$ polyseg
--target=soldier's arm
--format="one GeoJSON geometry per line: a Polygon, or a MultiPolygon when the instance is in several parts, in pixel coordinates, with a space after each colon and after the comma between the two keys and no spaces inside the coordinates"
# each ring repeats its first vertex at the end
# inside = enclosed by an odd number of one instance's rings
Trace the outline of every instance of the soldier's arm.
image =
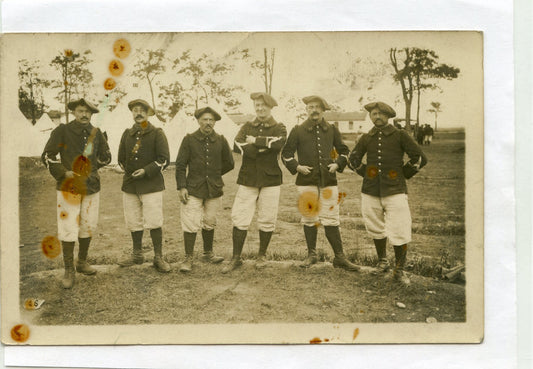
{"type": "Polygon", "coordinates": [[[234,143],[234,152],[239,154],[253,158],[257,157],[258,148],[254,144],[250,144],[246,142],[246,135],[248,124],[249,123],[245,123],[241,128],[235,138],[234,143]]]}
{"type": "Polygon", "coordinates": [[[60,159],[60,152],[64,149],[65,145],[64,138],[63,140],[65,125],[61,124],[54,129],[51,133],[50,137],[46,144],[41,156],[41,160],[48,169],[53,177],[58,181],[63,179],[68,169],[63,166],[60,159]]]}
{"type": "Polygon", "coordinates": [[[151,177],[156,175],[164,170],[169,164],[169,148],[167,139],[162,129],[157,127],[156,136],[156,159],[152,162],[144,167],[145,172],[147,177],[151,177]]]}
{"type": "Polygon", "coordinates": [[[176,166],[175,176],[177,185],[177,189],[179,190],[187,187],[186,175],[187,167],[189,163],[190,157],[189,137],[187,134],[183,139],[179,149],[175,164],[176,166]]]}
{"type": "Polygon", "coordinates": [[[221,168],[221,175],[223,175],[235,168],[234,167],[234,161],[233,156],[228,143],[225,137],[221,135],[222,141],[222,151],[221,156],[222,154],[221,163],[222,163],[221,168]]]}
{"type": "Polygon", "coordinates": [[[363,158],[367,151],[366,141],[366,137],[364,134],[358,141],[355,147],[349,156],[349,164],[352,170],[353,170],[360,175],[364,177],[366,168],[366,165],[362,161],[363,158]]]}
{"type": "Polygon", "coordinates": [[[97,130],[97,134],[99,138],[100,145],[99,146],[99,150],[97,156],[97,168],[99,168],[103,167],[107,165],[111,162],[112,156],[108,143],[102,132],[98,128],[97,130]]]}
{"type": "Polygon", "coordinates": [[[338,167],[337,172],[343,172],[344,169],[348,161],[349,149],[347,145],[343,141],[341,134],[339,130],[336,126],[332,125],[334,132],[334,146],[338,154],[336,161],[338,167]]]}
{"type": "Polygon", "coordinates": [[[118,163],[120,167],[124,170],[125,170],[126,166],[126,149],[125,144],[126,146],[126,140],[127,130],[125,130],[122,135],[121,140],[119,145],[118,156],[118,163]]]}
{"type": "Polygon", "coordinates": [[[295,126],[291,131],[288,138],[286,143],[282,150],[281,155],[283,163],[290,172],[293,175],[297,173],[297,168],[299,164],[294,155],[297,149],[298,145],[298,135],[297,130],[298,126],[295,126]]]}
{"type": "Polygon", "coordinates": [[[272,150],[270,151],[280,152],[284,145],[286,141],[287,136],[287,132],[286,128],[283,123],[278,123],[275,132],[274,136],[256,136],[254,145],[261,149],[272,150]]]}
{"type": "Polygon", "coordinates": [[[408,133],[402,130],[398,132],[400,132],[400,140],[403,151],[408,155],[410,164],[417,169],[421,169],[423,167],[427,164],[427,158],[423,152],[420,147],[408,133]]]}

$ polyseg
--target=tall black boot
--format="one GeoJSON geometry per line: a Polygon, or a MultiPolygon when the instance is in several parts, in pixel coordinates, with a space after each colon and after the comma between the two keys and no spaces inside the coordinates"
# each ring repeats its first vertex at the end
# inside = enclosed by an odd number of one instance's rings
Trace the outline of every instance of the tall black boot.
{"type": "Polygon", "coordinates": [[[396,259],[395,266],[393,273],[393,279],[405,285],[410,284],[410,280],[405,274],[404,269],[406,260],[407,250],[407,244],[403,244],[405,245],[394,246],[395,258],[396,259]]]}
{"type": "Polygon", "coordinates": [[[75,282],[74,257],[73,253],[75,242],[62,241],[62,246],[64,266],[65,271],[64,276],[62,280],[62,284],[63,288],[68,289],[72,288],[75,282]]]}
{"type": "Polygon", "coordinates": [[[328,240],[334,252],[335,256],[333,262],[333,266],[337,268],[342,268],[349,271],[359,271],[360,269],[358,266],[348,261],[345,256],[343,250],[342,241],[339,228],[338,226],[325,226],[325,233],[328,240]]]}
{"type": "Polygon", "coordinates": [[[162,250],[162,228],[150,229],[150,234],[152,241],[154,249],[154,258],[153,265],[159,272],[166,273],[170,271],[170,265],[163,259],[162,250]]]}
{"type": "Polygon", "coordinates": [[[194,250],[195,241],[198,233],[184,232],[184,243],[185,253],[186,257],[184,262],[181,265],[179,271],[185,273],[192,271],[193,262],[194,250]]]}
{"type": "Polygon", "coordinates": [[[256,268],[261,269],[265,267],[266,265],[266,257],[265,259],[267,249],[271,239],[273,232],[267,232],[259,230],[259,234],[260,244],[259,248],[258,257],[255,266],[256,268]]]}
{"type": "Polygon", "coordinates": [[[304,225],[303,228],[307,246],[308,254],[306,258],[300,266],[300,267],[307,268],[314,264],[316,264],[318,260],[316,251],[317,235],[318,231],[317,226],[308,226],[304,225]]]}
{"type": "Polygon", "coordinates": [[[386,250],[387,238],[382,238],[384,239],[375,239],[373,240],[374,242],[378,258],[378,265],[376,271],[376,273],[386,272],[389,270],[390,266],[388,260],[386,256],[386,250]]]}
{"type": "Polygon", "coordinates": [[[129,267],[135,264],[142,264],[144,261],[142,250],[142,246],[143,230],[139,231],[135,231],[131,232],[133,247],[132,254],[118,263],[122,267],[129,267]]]}
{"type": "Polygon", "coordinates": [[[237,268],[242,265],[241,255],[246,237],[248,231],[238,229],[237,227],[233,227],[233,255],[232,259],[229,264],[222,269],[222,273],[227,273],[237,268]]]}
{"type": "Polygon", "coordinates": [[[86,238],[78,238],[79,244],[79,248],[78,259],[76,265],[76,271],[83,274],[88,275],[93,275],[97,273],[96,269],[95,269],[88,264],[86,260],[87,260],[89,246],[91,241],[91,237],[86,238]]]}
{"type": "Polygon", "coordinates": [[[203,229],[202,230],[203,247],[204,253],[203,251],[202,261],[211,263],[216,264],[221,263],[224,259],[223,257],[214,255],[213,251],[214,229],[209,230],[203,229]]]}

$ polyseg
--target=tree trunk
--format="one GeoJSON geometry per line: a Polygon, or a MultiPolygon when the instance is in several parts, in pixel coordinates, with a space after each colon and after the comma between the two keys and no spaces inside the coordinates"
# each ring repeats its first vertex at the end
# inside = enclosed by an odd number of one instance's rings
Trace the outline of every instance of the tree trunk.
{"type": "Polygon", "coordinates": [[[419,114],[420,110],[420,77],[421,76],[417,75],[417,110],[416,121],[418,126],[420,126],[419,114]]]}
{"type": "Polygon", "coordinates": [[[265,92],[268,93],[269,93],[268,84],[268,65],[267,50],[268,49],[264,48],[264,74],[265,92]]]}
{"type": "Polygon", "coordinates": [[[152,84],[150,79],[148,75],[148,73],[146,76],[147,78],[150,90],[152,102],[152,106],[155,112],[156,109],[154,96],[152,84]]]}
{"type": "Polygon", "coordinates": [[[68,97],[68,60],[65,61],[64,70],[64,86],[65,90],[64,90],[65,118],[65,123],[69,123],[69,119],[68,102],[69,98],[68,97]]]}
{"type": "Polygon", "coordinates": [[[435,130],[434,130],[436,133],[437,129],[437,115],[438,115],[436,111],[435,113],[435,130]]]}

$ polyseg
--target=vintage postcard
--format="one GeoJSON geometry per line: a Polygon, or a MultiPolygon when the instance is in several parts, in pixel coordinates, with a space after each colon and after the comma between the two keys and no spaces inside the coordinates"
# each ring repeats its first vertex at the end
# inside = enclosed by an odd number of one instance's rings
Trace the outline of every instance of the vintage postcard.
{"type": "Polygon", "coordinates": [[[1,158],[2,343],[9,345],[237,344],[479,343],[484,339],[483,238],[483,33],[472,31],[409,32],[269,32],[73,34],[5,34],[1,41],[0,142],[1,158]]]}

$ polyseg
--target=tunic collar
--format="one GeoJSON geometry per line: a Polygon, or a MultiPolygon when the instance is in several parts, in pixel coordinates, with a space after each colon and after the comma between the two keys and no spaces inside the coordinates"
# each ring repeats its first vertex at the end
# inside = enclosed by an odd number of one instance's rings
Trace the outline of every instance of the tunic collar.
{"type": "Polygon", "coordinates": [[[216,141],[217,136],[218,136],[214,130],[209,134],[207,135],[203,134],[199,128],[198,130],[193,133],[192,134],[193,137],[200,141],[204,141],[207,139],[213,143],[216,141]]]}
{"type": "Polygon", "coordinates": [[[391,124],[387,124],[386,126],[382,128],[377,128],[375,125],[369,132],[369,133],[372,137],[380,131],[384,133],[383,134],[387,135],[387,136],[397,131],[397,129],[393,126],[391,124]]]}
{"type": "Polygon", "coordinates": [[[320,126],[325,133],[328,129],[328,123],[322,117],[322,120],[318,122],[315,122],[309,119],[308,119],[302,123],[302,126],[307,130],[310,132],[311,132],[316,125],[320,126]]]}
{"type": "Polygon", "coordinates": [[[79,135],[83,133],[84,131],[90,134],[92,131],[94,127],[91,123],[86,123],[88,124],[81,123],[75,120],[72,120],[68,125],[75,133],[79,135]]]}
{"type": "Polygon", "coordinates": [[[271,127],[277,124],[277,122],[271,115],[266,121],[262,122],[256,117],[254,120],[254,121],[251,122],[252,126],[256,127],[260,125],[261,124],[267,128],[271,127]]]}
{"type": "Polygon", "coordinates": [[[145,129],[143,129],[139,123],[134,123],[130,130],[130,135],[133,136],[137,134],[139,132],[144,135],[152,131],[155,127],[149,122],[147,122],[147,125],[145,129]]]}

